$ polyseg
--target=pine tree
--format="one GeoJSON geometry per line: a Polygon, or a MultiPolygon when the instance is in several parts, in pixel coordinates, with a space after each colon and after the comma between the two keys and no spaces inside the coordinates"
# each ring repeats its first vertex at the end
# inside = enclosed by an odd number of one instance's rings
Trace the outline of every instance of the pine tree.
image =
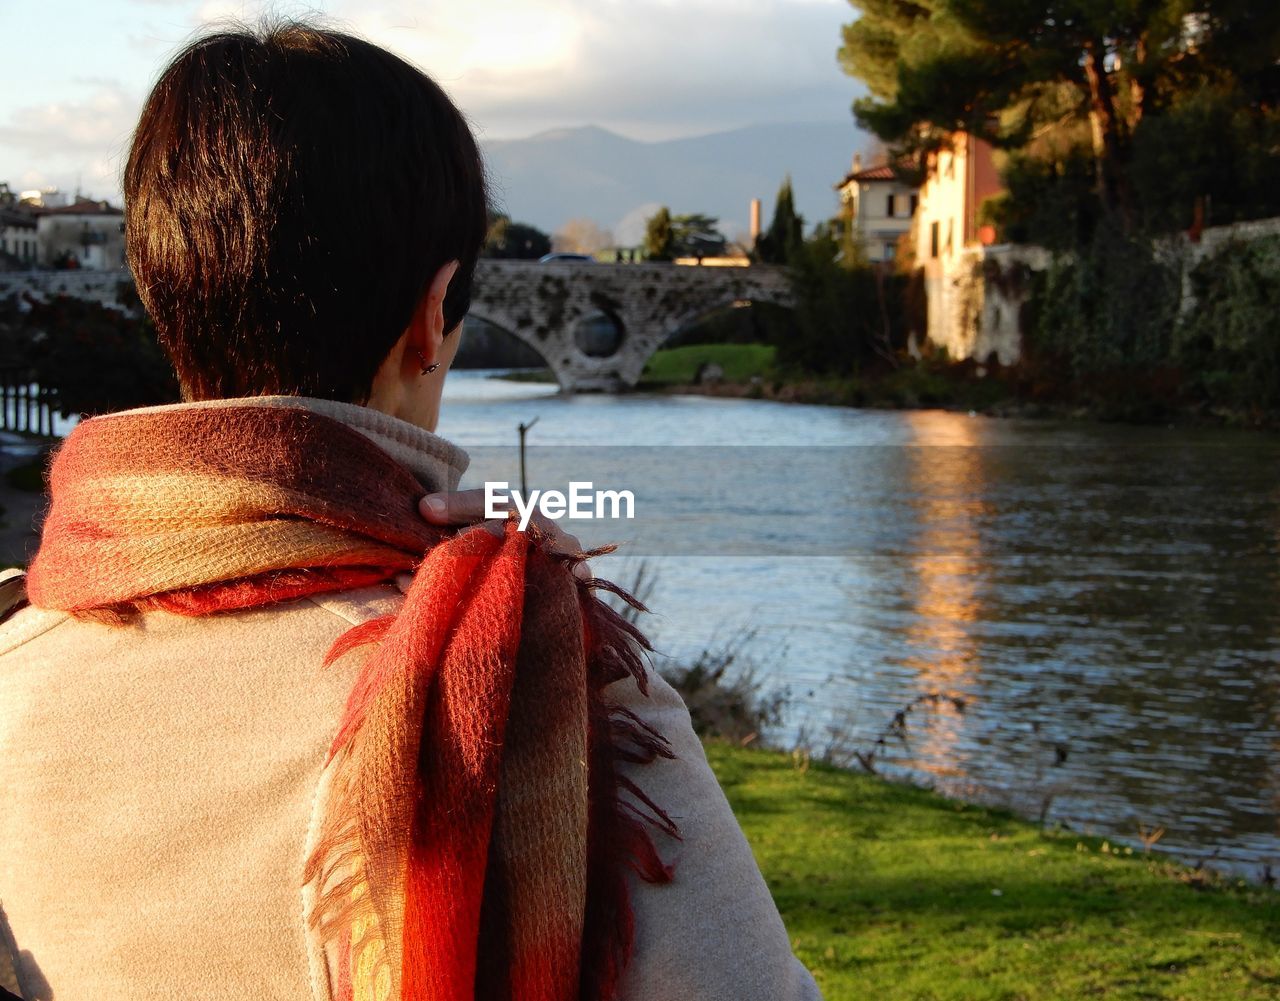
{"type": "Polygon", "coordinates": [[[757,259],[762,263],[784,265],[792,261],[803,242],[803,218],[796,213],[791,182],[789,175],[784,181],[778,193],[772,220],[768,228],[757,238],[755,250],[757,259]]]}
{"type": "Polygon", "coordinates": [[[647,222],[646,228],[645,249],[647,259],[657,261],[669,261],[673,258],[674,242],[671,214],[667,206],[662,206],[647,222]]]}

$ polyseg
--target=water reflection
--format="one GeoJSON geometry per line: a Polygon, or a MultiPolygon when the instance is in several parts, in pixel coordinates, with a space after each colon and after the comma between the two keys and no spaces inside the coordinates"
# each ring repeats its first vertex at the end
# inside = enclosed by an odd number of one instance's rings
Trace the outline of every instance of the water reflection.
{"type": "Polygon", "coordinates": [[[987,617],[981,595],[986,576],[984,572],[980,520],[991,513],[985,500],[985,476],[977,424],[967,420],[939,421],[954,415],[918,413],[905,415],[907,428],[916,438],[903,449],[907,459],[904,507],[916,526],[906,557],[911,577],[904,591],[908,605],[904,638],[908,654],[902,664],[915,678],[918,695],[938,694],[947,697],[934,705],[917,750],[921,769],[936,776],[954,778],[967,774],[967,755],[959,749],[962,733],[961,708],[971,700],[982,665],[973,625],[987,617]],[[926,444],[941,438],[947,445],[926,444]]]}
{"type": "Polygon", "coordinates": [[[1277,580],[1275,445],[1269,442],[1147,444],[1109,438],[1060,450],[985,448],[979,435],[959,446],[970,423],[954,417],[955,448],[913,449],[903,486],[918,527],[906,564],[910,577],[887,585],[909,597],[902,628],[917,691],[935,690],[973,700],[962,717],[944,705],[933,719],[915,725],[916,739],[897,759],[901,768],[931,777],[958,794],[982,796],[1073,825],[1134,839],[1140,829],[1166,828],[1164,846],[1195,858],[1218,853],[1245,866],[1276,858],[1276,772],[1277,580]]]}

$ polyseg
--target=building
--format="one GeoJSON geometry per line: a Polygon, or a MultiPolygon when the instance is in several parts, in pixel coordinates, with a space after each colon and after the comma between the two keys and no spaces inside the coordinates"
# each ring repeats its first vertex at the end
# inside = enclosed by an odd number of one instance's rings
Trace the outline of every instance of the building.
{"type": "Polygon", "coordinates": [[[39,247],[37,217],[34,213],[21,207],[0,207],[0,269],[36,266],[39,258],[39,247]]]}
{"type": "Polygon", "coordinates": [[[919,265],[938,260],[945,266],[956,259],[966,248],[994,243],[994,227],[980,225],[979,210],[983,201],[1003,190],[994,162],[992,147],[984,141],[964,133],[953,133],[948,147],[930,154],[924,183],[919,192],[919,210],[916,233],[916,260],[919,265]]]}
{"type": "Polygon", "coordinates": [[[125,266],[124,231],[123,211],[104,201],[79,198],[66,206],[38,209],[38,235],[40,247],[40,263],[44,266],[68,266],[94,270],[115,270],[125,266]]]}
{"type": "Polygon", "coordinates": [[[854,155],[851,171],[836,187],[867,260],[875,263],[892,261],[896,254],[899,239],[910,230],[912,219],[917,207],[918,195],[916,189],[902,182],[887,163],[863,169],[860,155],[854,155]]]}
{"type": "Polygon", "coordinates": [[[0,270],[8,270],[34,267],[39,255],[36,215],[32,207],[22,203],[19,196],[12,192],[7,183],[0,182],[0,270]]]}
{"type": "Polygon", "coordinates": [[[983,201],[1003,191],[990,144],[966,133],[953,133],[945,147],[929,155],[915,220],[915,264],[922,270],[927,303],[927,339],[946,349],[951,358],[985,357],[994,351],[1004,364],[1016,357],[1016,341],[1009,341],[998,328],[1008,324],[1008,317],[984,327],[982,317],[987,308],[978,278],[987,249],[995,240],[995,228],[981,224],[980,211],[983,201]],[[993,347],[993,337],[999,338],[999,348],[993,347]]]}

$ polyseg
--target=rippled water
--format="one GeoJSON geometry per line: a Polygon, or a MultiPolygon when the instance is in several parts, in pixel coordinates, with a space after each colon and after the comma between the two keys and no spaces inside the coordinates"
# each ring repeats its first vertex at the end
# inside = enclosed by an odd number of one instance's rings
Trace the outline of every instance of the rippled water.
{"type": "Polygon", "coordinates": [[[1280,864],[1280,774],[1274,755],[1280,724],[1280,440],[1257,434],[988,419],[944,412],[879,412],[696,397],[558,396],[551,387],[489,380],[467,372],[451,374],[440,431],[476,454],[466,486],[495,475],[516,480],[515,424],[539,418],[529,436],[531,484],[563,484],[577,462],[598,485],[634,487],[650,518],[600,529],[630,540],[632,554],[602,560],[601,572],[625,581],[642,555],[657,572],[650,629],[662,651],[679,656],[747,632],[749,651],[767,682],[791,690],[787,739],[804,725],[821,745],[830,725],[867,750],[897,710],[918,696],[935,692],[962,699],[912,713],[906,745],[890,741],[883,770],[924,780],[955,794],[995,801],[1072,827],[1137,843],[1140,830],[1166,829],[1160,846],[1186,858],[1209,858],[1256,876],[1264,863],[1280,864]]]}

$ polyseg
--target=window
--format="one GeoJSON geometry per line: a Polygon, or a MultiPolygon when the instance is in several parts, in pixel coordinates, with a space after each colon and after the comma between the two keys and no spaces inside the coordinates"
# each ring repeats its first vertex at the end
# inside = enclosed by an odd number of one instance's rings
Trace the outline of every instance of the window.
{"type": "Polygon", "coordinates": [[[931,223],[930,232],[930,245],[931,247],[930,256],[936,259],[939,255],[940,222],[935,220],[931,223]]]}
{"type": "Polygon", "coordinates": [[[913,193],[909,197],[909,214],[914,216],[918,206],[918,194],[913,193]]]}
{"type": "Polygon", "coordinates": [[[894,260],[896,252],[896,244],[892,242],[884,242],[883,247],[882,260],[886,261],[890,261],[894,260]]]}
{"type": "Polygon", "coordinates": [[[886,196],[886,216],[892,219],[895,215],[895,195],[891,193],[886,196]]]}

